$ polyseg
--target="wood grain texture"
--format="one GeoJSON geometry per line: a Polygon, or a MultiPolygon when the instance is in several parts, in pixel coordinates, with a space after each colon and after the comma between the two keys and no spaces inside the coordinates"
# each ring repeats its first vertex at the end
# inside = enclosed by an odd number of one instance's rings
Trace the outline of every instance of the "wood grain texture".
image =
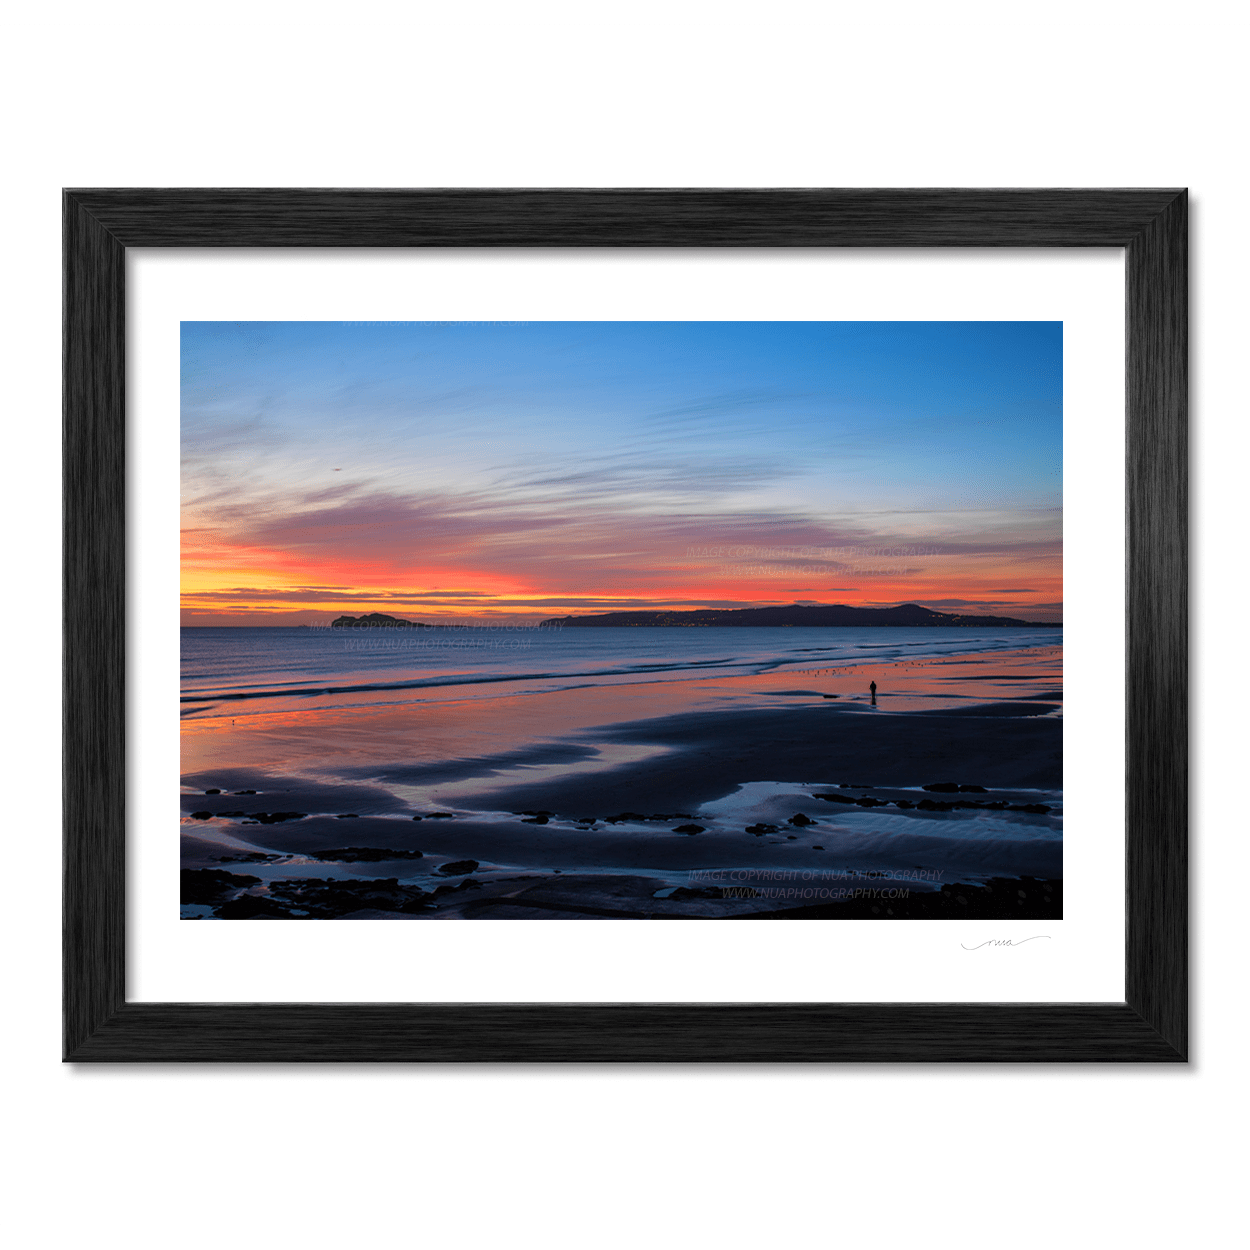
{"type": "Polygon", "coordinates": [[[72,1057],[86,1061],[269,1062],[786,1062],[1177,1062],[1180,1054],[1126,1005],[814,1004],[343,1004],[127,1004],[72,1057]]]}
{"type": "Polygon", "coordinates": [[[1126,998],[1181,1054],[1187,1053],[1187,860],[1186,851],[1188,726],[1187,722],[1188,604],[1187,567],[1187,196],[1175,198],[1126,253],[1126,417],[1127,600],[1126,815],[1127,939],[1126,998]]]}
{"type": "Polygon", "coordinates": [[[63,545],[63,745],[64,751],[63,910],[64,1046],[70,1054],[124,1002],[125,900],[125,392],[124,246],[67,198],[64,211],[63,545]]]}
{"type": "Polygon", "coordinates": [[[72,193],[77,203],[131,247],[947,247],[1127,246],[1175,197],[1175,191],[1098,190],[818,189],[529,189],[328,190],[306,189],[83,189],[72,193]]]}
{"type": "Polygon", "coordinates": [[[1186,201],[1177,190],[241,190],[97,189],[67,192],[64,199],[65,453],[65,792],[64,1057],[75,1062],[389,1062],[1179,1062],[1186,1053],[1186,201]],[[1126,247],[1128,711],[1126,998],[1123,1004],[595,1004],[148,1004],[124,1002],[125,940],[125,564],[125,249],[137,247],[193,247],[684,247],[1059,247],[1126,247]]]}

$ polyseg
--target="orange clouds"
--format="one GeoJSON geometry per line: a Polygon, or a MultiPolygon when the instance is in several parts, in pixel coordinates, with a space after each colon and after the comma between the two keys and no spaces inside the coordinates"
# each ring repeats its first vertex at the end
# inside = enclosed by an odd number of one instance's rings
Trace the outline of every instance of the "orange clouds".
{"type": "Polygon", "coordinates": [[[531,617],[632,607],[702,607],[796,602],[879,604],[907,602],[966,604],[966,610],[1057,620],[1062,591],[1058,513],[952,513],[925,518],[924,533],[911,513],[833,520],[777,511],[715,515],[619,510],[607,502],[543,507],[477,497],[372,493],[258,509],[252,515],[193,516],[183,538],[183,601],[188,623],[238,616],[288,621],[293,613],[320,614],[404,608],[436,615],[507,613],[531,617]]]}

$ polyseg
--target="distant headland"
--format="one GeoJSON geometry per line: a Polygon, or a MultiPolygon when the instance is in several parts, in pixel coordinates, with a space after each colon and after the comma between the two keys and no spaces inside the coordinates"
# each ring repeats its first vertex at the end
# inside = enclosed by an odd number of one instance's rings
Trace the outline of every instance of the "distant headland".
{"type": "Polygon", "coordinates": [[[344,615],[331,622],[330,628],[412,628],[416,629],[433,627],[425,623],[413,622],[381,613],[376,612],[363,615],[359,618],[344,615]]]}
{"type": "Polygon", "coordinates": [[[719,626],[759,627],[836,626],[1057,627],[1062,622],[1033,622],[1013,618],[987,615],[964,615],[936,612],[913,603],[890,608],[858,608],[841,605],[791,606],[718,610],[656,611],[613,612],[590,616],[570,616],[545,620],[541,624],[571,627],[696,627],[719,626]]]}

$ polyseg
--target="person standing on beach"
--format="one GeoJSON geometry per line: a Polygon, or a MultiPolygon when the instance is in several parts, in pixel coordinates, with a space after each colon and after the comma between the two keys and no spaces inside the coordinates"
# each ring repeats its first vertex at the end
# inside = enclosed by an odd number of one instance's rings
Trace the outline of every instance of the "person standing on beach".
{"type": "Polygon", "coordinates": [[[876,696],[877,686],[874,679],[870,684],[871,703],[875,706],[877,702],[876,696]]]}

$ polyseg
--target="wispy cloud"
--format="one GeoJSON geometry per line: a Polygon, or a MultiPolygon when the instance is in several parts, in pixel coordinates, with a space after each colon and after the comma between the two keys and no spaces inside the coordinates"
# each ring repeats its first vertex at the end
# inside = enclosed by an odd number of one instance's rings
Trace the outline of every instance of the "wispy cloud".
{"type": "Polygon", "coordinates": [[[302,611],[321,604],[497,611],[783,602],[890,599],[984,605],[1060,599],[1061,536],[1058,490],[1059,331],[1029,324],[717,323],[360,327],[305,322],[184,328],[183,491],[185,598],[189,610],[302,611]],[[692,556],[693,548],[743,549],[740,555],[692,556]],[[990,589],[1005,580],[1030,580],[1032,589],[990,589]]]}

